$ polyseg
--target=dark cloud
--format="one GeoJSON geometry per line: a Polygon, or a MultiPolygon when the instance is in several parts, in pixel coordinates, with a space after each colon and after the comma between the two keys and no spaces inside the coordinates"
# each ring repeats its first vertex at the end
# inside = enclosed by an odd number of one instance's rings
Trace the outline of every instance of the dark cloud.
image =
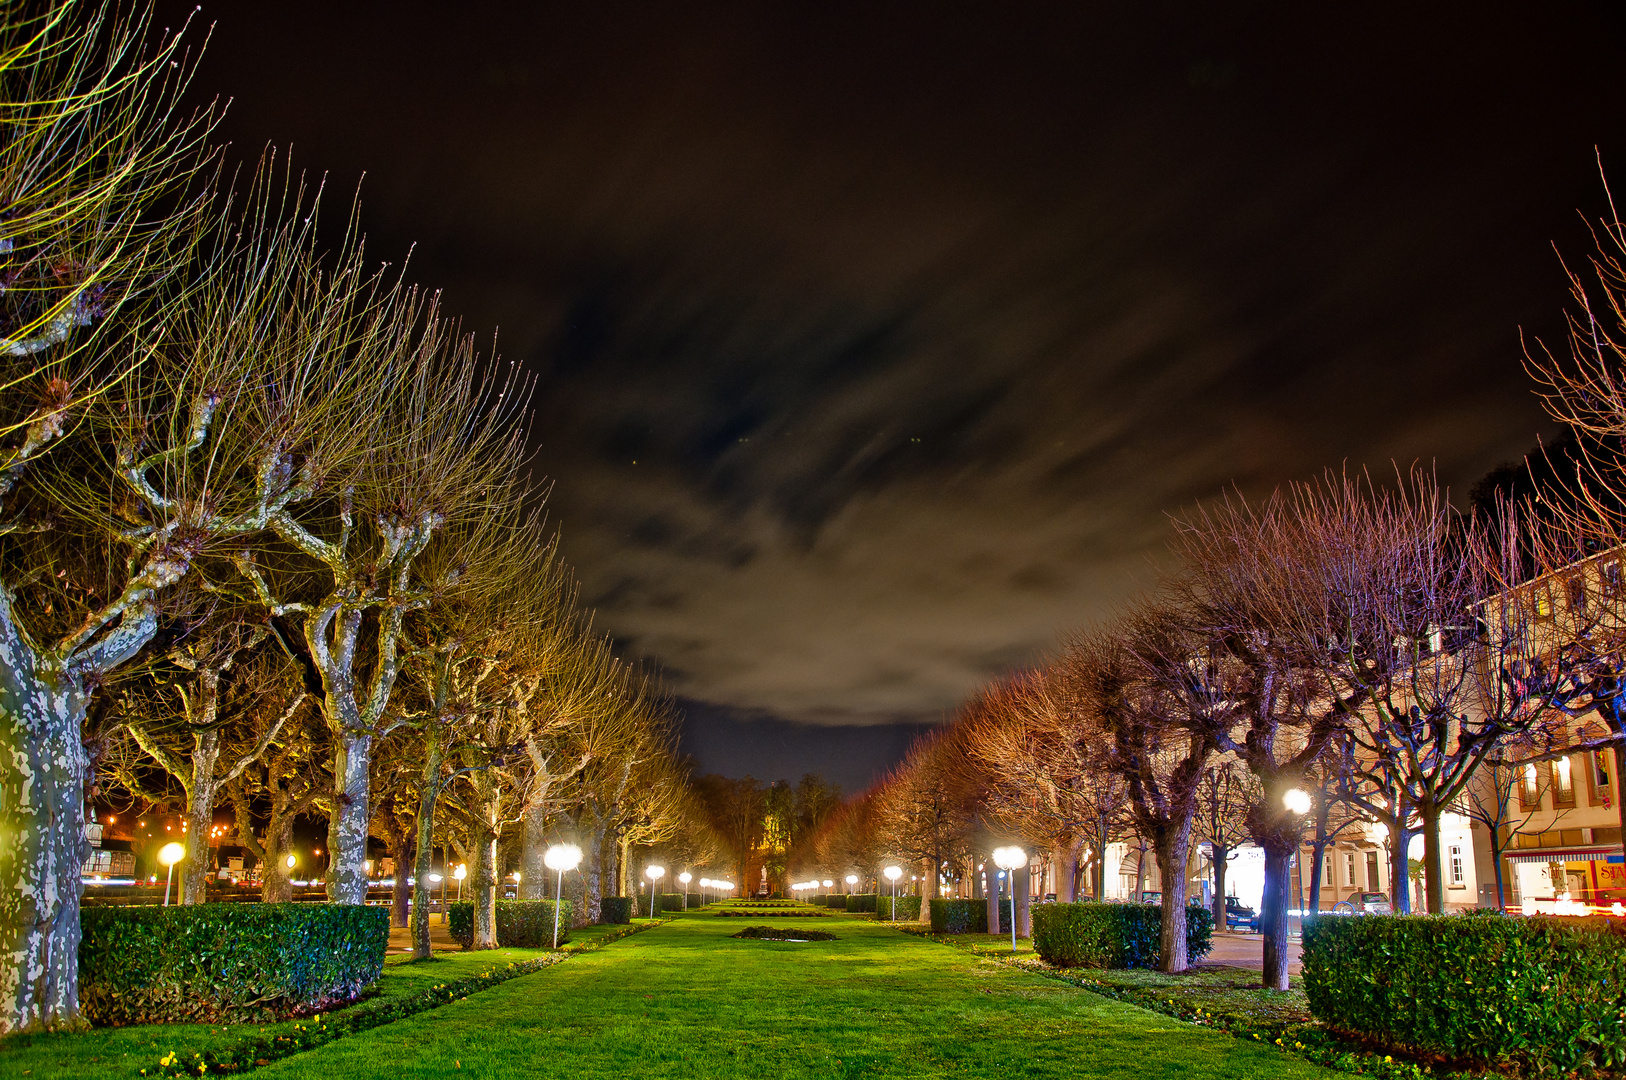
{"type": "Polygon", "coordinates": [[[1299,4],[1093,5],[815,9],[683,5],[656,13],[603,5],[287,5],[225,8],[203,81],[238,96],[229,129],[242,145],[281,139],[344,182],[368,169],[366,220],[379,253],[417,242],[416,271],[539,376],[538,461],[588,598],[628,652],[660,663],[686,698],[741,715],[841,726],[937,718],[987,677],[1030,660],[1147,579],[1172,511],[1233,484],[1252,492],[1332,466],[1432,459],[1459,490],[1547,430],[1520,368],[1518,326],[1553,334],[1564,285],[1549,244],[1584,249],[1576,207],[1601,207],[1591,147],[1620,154],[1622,13],[1607,3],[1544,4],[1511,21],[1463,5],[1337,15],[1299,4]]]}

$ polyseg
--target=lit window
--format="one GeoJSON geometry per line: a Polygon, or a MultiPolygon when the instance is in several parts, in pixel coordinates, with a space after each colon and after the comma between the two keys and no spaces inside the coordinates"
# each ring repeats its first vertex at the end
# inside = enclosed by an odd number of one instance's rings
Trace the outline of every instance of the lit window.
{"type": "Polygon", "coordinates": [[[1345,885],[1352,888],[1356,883],[1355,878],[1356,856],[1354,852],[1345,852],[1345,885]]]}
{"type": "Polygon", "coordinates": [[[1594,786],[1600,800],[1608,795],[1611,784],[1606,755],[1607,751],[1593,751],[1591,755],[1594,772],[1594,786]]]}
{"type": "Polygon", "coordinates": [[[1570,761],[1568,757],[1561,757],[1551,763],[1552,782],[1555,805],[1569,806],[1574,804],[1574,793],[1570,761]]]}
{"type": "Polygon", "coordinates": [[[1525,766],[1521,788],[1521,801],[1527,806],[1535,806],[1539,804],[1539,785],[1537,767],[1533,762],[1525,766]]]}
{"type": "Polygon", "coordinates": [[[1465,884],[1465,869],[1463,855],[1463,849],[1457,845],[1451,845],[1449,849],[1449,864],[1450,884],[1459,886],[1465,884]]]}
{"type": "Polygon", "coordinates": [[[1328,854],[1323,857],[1323,866],[1322,883],[1324,887],[1333,887],[1335,883],[1333,873],[1333,862],[1331,854],[1328,854]]]}

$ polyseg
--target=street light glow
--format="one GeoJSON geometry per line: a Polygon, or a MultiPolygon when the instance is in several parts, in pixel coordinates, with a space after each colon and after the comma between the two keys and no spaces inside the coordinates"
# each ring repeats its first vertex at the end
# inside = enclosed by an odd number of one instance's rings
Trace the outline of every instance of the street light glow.
{"type": "Polygon", "coordinates": [[[1312,803],[1311,796],[1303,790],[1295,787],[1287,791],[1283,797],[1283,803],[1286,809],[1292,813],[1300,815],[1306,814],[1310,811],[1312,803]]]}
{"type": "Polygon", "coordinates": [[[551,846],[544,855],[544,862],[547,867],[561,872],[574,869],[578,866],[582,858],[582,853],[580,848],[574,845],[565,844],[551,846]]]}

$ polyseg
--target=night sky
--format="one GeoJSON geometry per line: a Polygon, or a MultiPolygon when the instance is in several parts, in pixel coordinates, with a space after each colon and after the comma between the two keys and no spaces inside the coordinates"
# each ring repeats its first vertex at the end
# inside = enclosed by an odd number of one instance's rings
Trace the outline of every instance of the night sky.
{"type": "Polygon", "coordinates": [[[819,769],[853,790],[983,681],[1034,659],[1152,577],[1172,512],[1235,484],[1250,494],[1333,467],[1434,461],[1456,491],[1551,433],[1521,367],[1519,328],[1557,340],[1565,285],[1553,246],[1580,257],[1589,247],[1582,218],[1605,207],[1593,147],[1626,186],[1626,16],[1618,3],[1540,3],[1499,19],[1487,5],[1341,6],[1249,3],[926,6],[312,3],[204,4],[217,25],[198,85],[235,99],[224,130],[240,157],[276,141],[343,196],[364,172],[364,222],[374,256],[397,260],[415,243],[412,277],[445,290],[448,308],[538,378],[537,471],[599,627],[662,671],[688,712],[684,745],[704,769],[771,779],[819,769]]]}

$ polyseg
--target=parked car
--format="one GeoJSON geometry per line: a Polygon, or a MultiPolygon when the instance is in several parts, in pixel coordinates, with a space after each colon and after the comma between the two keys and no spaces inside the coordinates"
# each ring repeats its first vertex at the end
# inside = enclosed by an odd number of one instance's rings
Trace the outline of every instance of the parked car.
{"type": "Polygon", "coordinates": [[[1357,894],[1349,900],[1337,902],[1332,909],[1333,914],[1348,915],[1393,915],[1393,907],[1387,895],[1381,892],[1363,892],[1357,894]]]}
{"type": "Polygon", "coordinates": [[[1260,921],[1257,912],[1252,908],[1242,904],[1236,897],[1226,897],[1225,907],[1226,928],[1254,933],[1260,932],[1260,921]]]}

